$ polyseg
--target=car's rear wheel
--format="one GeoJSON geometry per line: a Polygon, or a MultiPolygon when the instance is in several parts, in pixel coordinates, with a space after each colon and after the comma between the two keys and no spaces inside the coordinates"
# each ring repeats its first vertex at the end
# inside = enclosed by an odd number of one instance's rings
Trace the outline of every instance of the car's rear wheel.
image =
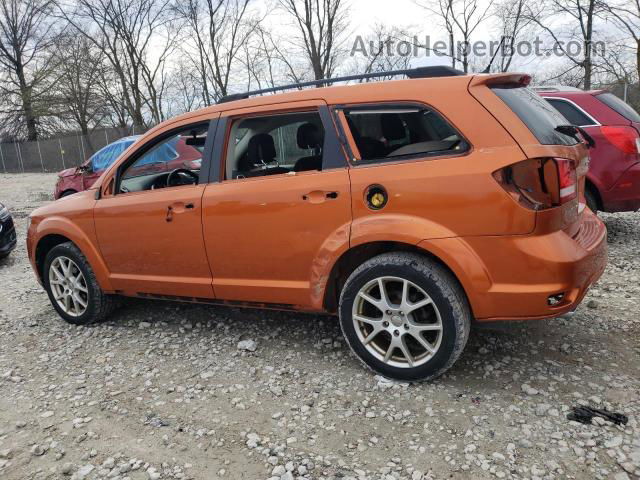
{"type": "Polygon", "coordinates": [[[352,351],[372,370],[386,377],[407,381],[422,381],[436,378],[450,368],[459,357],[466,344],[470,330],[471,314],[465,294],[456,279],[443,266],[420,255],[405,253],[391,253],[374,257],[360,266],[351,274],[342,290],[339,309],[341,328],[352,351]]]}
{"type": "Polygon", "coordinates": [[[66,190],[60,195],[60,199],[61,198],[72,195],[78,192],[74,190],[66,190]]]}
{"type": "Polygon", "coordinates": [[[105,294],[100,288],[90,265],[79,249],[71,241],[56,246],[49,251],[45,259],[43,273],[43,283],[53,306],[60,316],[69,323],[84,325],[104,320],[117,306],[118,300],[116,296],[105,294]]]}

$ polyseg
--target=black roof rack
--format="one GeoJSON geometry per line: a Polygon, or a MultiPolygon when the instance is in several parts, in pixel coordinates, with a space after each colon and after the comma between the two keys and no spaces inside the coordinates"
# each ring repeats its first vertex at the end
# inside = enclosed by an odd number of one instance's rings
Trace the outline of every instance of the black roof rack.
{"type": "Polygon", "coordinates": [[[411,69],[369,73],[317,80],[297,83],[240,93],[228,95],[221,98],[217,103],[224,103],[248,98],[252,96],[292,89],[300,89],[304,87],[317,86],[324,86],[334,83],[375,78],[403,75],[411,79],[466,75],[462,71],[446,66],[429,66],[411,69]]]}

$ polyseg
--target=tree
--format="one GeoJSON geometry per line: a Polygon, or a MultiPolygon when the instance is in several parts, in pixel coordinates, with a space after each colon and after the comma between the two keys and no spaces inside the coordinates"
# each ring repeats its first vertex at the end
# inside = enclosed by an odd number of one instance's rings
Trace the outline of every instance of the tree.
{"type": "Polygon", "coordinates": [[[119,83],[124,105],[135,127],[144,128],[148,125],[145,115],[145,110],[149,113],[152,123],[157,123],[164,119],[162,108],[162,96],[165,86],[165,69],[167,60],[174,48],[178,37],[172,32],[178,27],[167,14],[169,9],[169,0],[75,0],[72,4],[60,5],[60,13],[76,30],[84,35],[102,52],[112,68],[119,83]]]}
{"type": "Polygon", "coordinates": [[[440,18],[441,26],[445,29],[448,39],[449,56],[451,60],[451,64],[452,68],[456,68],[456,62],[458,59],[455,52],[455,38],[456,34],[455,29],[455,25],[453,17],[454,14],[453,7],[454,0],[429,0],[423,1],[415,0],[415,4],[436,16],[440,18]]]}
{"type": "Polygon", "coordinates": [[[549,34],[554,43],[554,48],[565,56],[574,69],[579,69],[583,78],[582,85],[585,90],[591,89],[594,66],[594,53],[593,49],[594,25],[597,15],[602,12],[604,3],[600,0],[548,0],[539,4],[536,9],[530,8],[525,16],[544,31],[549,34]],[[569,52],[565,46],[572,42],[578,42],[581,46],[582,56],[577,58],[569,52]]]}
{"type": "Polygon", "coordinates": [[[291,41],[298,51],[298,54],[304,57],[310,66],[315,80],[331,78],[345,52],[343,46],[346,30],[348,26],[348,6],[344,0],[278,0],[279,5],[293,21],[293,26],[296,33],[291,41]]]}
{"type": "Polygon", "coordinates": [[[374,24],[371,33],[361,40],[366,52],[356,57],[354,50],[352,54],[353,60],[348,70],[356,74],[361,74],[408,69],[411,63],[411,52],[416,45],[410,33],[403,28],[381,24],[374,24]]]}
{"type": "Polygon", "coordinates": [[[99,88],[100,79],[105,77],[104,54],[91,42],[84,36],[76,33],[68,33],[60,37],[56,43],[56,48],[54,53],[56,68],[59,76],[55,91],[58,101],[59,116],[65,120],[70,120],[75,123],[82,134],[86,135],[94,128],[99,125],[107,113],[107,107],[99,88]]]}
{"type": "Polygon", "coordinates": [[[498,20],[501,36],[504,40],[503,46],[500,52],[500,72],[506,72],[510,69],[514,56],[517,43],[522,37],[525,30],[533,22],[531,15],[527,15],[527,0],[503,0],[494,5],[494,16],[498,20]]]}
{"type": "Polygon", "coordinates": [[[456,68],[456,61],[460,61],[462,68],[465,73],[469,72],[471,38],[478,26],[485,21],[492,11],[493,0],[430,0],[420,1],[416,0],[416,4],[431,13],[439,17],[447,33],[449,42],[449,54],[452,63],[452,67],[456,68]],[[462,38],[458,43],[456,49],[456,38],[462,38]]]}
{"type": "Polygon", "coordinates": [[[637,79],[640,79],[640,0],[626,0],[622,1],[618,0],[604,5],[604,10],[613,17],[614,21],[622,30],[628,34],[635,44],[635,67],[637,79]]]}
{"type": "Polygon", "coordinates": [[[247,43],[258,22],[251,14],[248,7],[251,0],[186,0],[176,4],[174,8],[178,15],[185,20],[192,34],[182,50],[190,59],[198,74],[201,83],[203,100],[208,105],[228,94],[229,86],[240,59],[241,50],[247,43]]]}
{"type": "Polygon", "coordinates": [[[53,24],[50,20],[52,2],[47,0],[0,0],[0,64],[2,68],[0,88],[3,104],[2,111],[8,119],[16,124],[16,131],[25,126],[27,140],[37,140],[40,117],[46,115],[48,106],[45,100],[48,93],[48,84],[52,81],[53,73],[51,58],[47,52],[55,36],[53,24]]]}

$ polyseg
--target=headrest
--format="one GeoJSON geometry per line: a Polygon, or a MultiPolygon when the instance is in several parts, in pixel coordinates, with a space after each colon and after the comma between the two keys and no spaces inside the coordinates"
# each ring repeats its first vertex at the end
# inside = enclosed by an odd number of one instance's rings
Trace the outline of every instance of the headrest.
{"type": "Polygon", "coordinates": [[[268,163],[273,162],[276,156],[275,144],[272,135],[265,133],[255,135],[249,140],[248,147],[248,157],[251,163],[255,165],[263,162],[268,163]]]}
{"type": "Polygon", "coordinates": [[[399,115],[394,113],[386,113],[381,115],[381,125],[382,131],[384,136],[387,141],[391,141],[403,139],[406,137],[406,133],[404,124],[399,115]]]}
{"type": "Polygon", "coordinates": [[[322,134],[319,127],[312,123],[304,123],[298,127],[297,134],[297,143],[299,148],[304,149],[318,148],[322,146],[323,139],[322,134]]]}

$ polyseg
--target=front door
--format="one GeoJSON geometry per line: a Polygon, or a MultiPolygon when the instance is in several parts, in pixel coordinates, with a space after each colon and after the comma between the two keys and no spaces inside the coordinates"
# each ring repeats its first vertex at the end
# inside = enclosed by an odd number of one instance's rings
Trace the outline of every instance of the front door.
{"type": "Polygon", "coordinates": [[[217,299],[292,305],[307,307],[311,305],[313,271],[321,270],[328,257],[326,253],[348,241],[351,221],[350,190],[348,170],[325,106],[316,101],[281,106],[279,110],[250,115],[228,111],[224,119],[226,133],[220,140],[227,148],[222,154],[221,170],[217,183],[208,184],[203,197],[203,224],[206,247],[213,275],[213,285],[217,299]]]}
{"type": "MultiPolygon", "coordinates": [[[[94,211],[96,231],[102,255],[109,269],[114,288],[128,294],[152,294],[206,298],[213,298],[210,271],[202,235],[201,208],[206,181],[199,182],[200,162],[193,163],[197,168],[171,172],[168,168],[148,169],[149,165],[165,167],[176,162],[176,143],[185,143],[184,152],[188,151],[189,162],[193,161],[194,153],[207,151],[205,142],[214,141],[207,137],[209,121],[188,125],[159,136],[138,148],[123,165],[115,182],[115,194],[98,199],[94,211]]],[[[206,165],[206,158],[201,162],[206,165]]]]}

